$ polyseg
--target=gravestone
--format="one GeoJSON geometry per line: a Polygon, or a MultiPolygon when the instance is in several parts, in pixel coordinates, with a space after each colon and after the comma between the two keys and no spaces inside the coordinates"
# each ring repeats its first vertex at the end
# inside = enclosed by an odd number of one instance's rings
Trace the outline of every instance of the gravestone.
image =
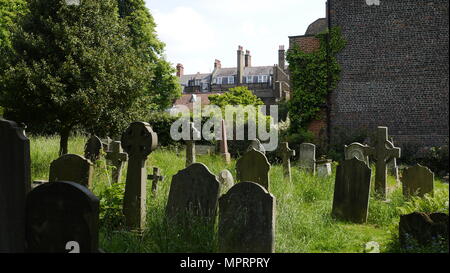
{"type": "Polygon", "coordinates": [[[200,137],[200,131],[199,131],[195,128],[194,123],[190,122],[190,139],[186,141],[186,167],[196,162],[196,155],[195,140],[199,139],[200,137]]]}
{"type": "Polygon", "coordinates": [[[278,153],[279,155],[282,159],[283,169],[283,173],[285,180],[291,182],[292,178],[291,177],[291,169],[290,158],[294,156],[295,156],[295,150],[290,149],[288,143],[289,142],[281,142],[280,145],[278,153]]]}
{"type": "Polygon", "coordinates": [[[265,149],[263,145],[261,143],[259,139],[253,139],[255,140],[251,140],[250,143],[249,148],[248,146],[247,151],[251,151],[249,150],[254,149],[261,152],[261,153],[265,154],[265,149]]]}
{"type": "Polygon", "coordinates": [[[422,197],[428,193],[433,195],[434,189],[434,173],[428,168],[418,164],[408,168],[403,171],[401,182],[402,182],[403,193],[405,197],[408,197],[416,195],[422,197]]]}
{"type": "Polygon", "coordinates": [[[434,243],[440,242],[448,247],[449,239],[449,215],[445,213],[432,213],[415,212],[405,215],[400,215],[399,230],[399,237],[400,245],[405,248],[411,245],[413,240],[421,246],[429,246],[434,243]]]}
{"type": "Polygon", "coordinates": [[[152,180],[152,192],[153,196],[156,196],[158,188],[158,182],[164,180],[164,176],[160,175],[160,169],[156,167],[153,168],[153,173],[152,175],[148,175],[147,179],[152,180]]]}
{"type": "Polygon", "coordinates": [[[90,188],[92,187],[93,165],[90,161],[79,155],[73,154],[65,154],[60,157],[52,162],[50,166],[49,180],[50,182],[59,181],[69,181],[77,183],[90,188]]]}
{"type": "Polygon", "coordinates": [[[30,144],[29,140],[25,135],[24,129],[12,121],[5,120],[0,118],[0,253],[19,253],[24,251],[25,241],[25,208],[26,194],[30,191],[31,183],[30,154],[30,144]]]}
{"type": "Polygon", "coordinates": [[[220,150],[221,156],[223,157],[226,163],[226,164],[230,164],[231,160],[231,157],[229,152],[228,151],[227,134],[225,122],[222,118],[221,125],[221,131],[220,150]]]}
{"type": "Polygon", "coordinates": [[[167,218],[177,222],[184,220],[188,217],[195,216],[210,223],[214,221],[215,218],[220,190],[220,184],[217,179],[216,176],[209,171],[208,167],[201,163],[194,163],[182,170],[181,170],[172,177],[172,182],[170,188],[166,210],[167,218]]]}
{"type": "Polygon", "coordinates": [[[220,182],[221,192],[225,192],[231,188],[234,184],[234,179],[230,171],[229,171],[225,169],[220,172],[218,176],[218,181],[220,182]]]}
{"type": "Polygon", "coordinates": [[[110,149],[106,154],[105,158],[110,161],[113,167],[114,167],[112,171],[112,182],[115,183],[119,183],[122,175],[122,171],[124,163],[128,160],[128,154],[124,152],[121,146],[121,142],[119,141],[115,141],[110,144],[110,149]]]}
{"type": "MultiPolygon", "coordinates": [[[[387,167],[390,175],[394,176],[397,182],[399,182],[399,169],[397,165],[397,161],[395,157],[394,157],[389,161],[387,163],[387,167]]],[[[389,139],[394,146],[393,138],[389,139]]]]}
{"type": "Polygon", "coordinates": [[[376,161],[375,186],[375,191],[380,199],[386,199],[386,180],[387,174],[386,163],[393,158],[400,158],[401,153],[401,149],[393,145],[388,139],[388,128],[380,126],[377,129],[377,134],[376,143],[375,147],[370,149],[370,156],[373,156],[376,161]]]}
{"type": "Polygon", "coordinates": [[[26,208],[26,232],[27,252],[38,253],[67,253],[71,249],[67,249],[67,245],[75,245],[80,253],[87,253],[98,252],[98,245],[99,199],[90,191],[85,187],[73,182],[69,182],[57,181],[43,184],[31,191],[27,197],[26,208]]]}
{"type": "Polygon", "coordinates": [[[196,143],[195,148],[196,155],[210,155],[214,153],[215,146],[211,145],[197,145],[196,143]]]}
{"type": "Polygon", "coordinates": [[[369,159],[370,149],[371,149],[368,145],[364,145],[360,143],[356,142],[344,146],[345,158],[347,160],[354,158],[356,158],[364,162],[368,165],[369,165],[369,159]]]}
{"type": "Polygon", "coordinates": [[[129,229],[133,229],[141,232],[145,227],[146,213],[146,185],[147,179],[146,162],[149,154],[156,149],[158,141],[157,138],[157,134],[154,132],[149,124],[145,122],[133,122],[130,125],[122,135],[121,142],[123,148],[129,157],[124,198],[123,203],[123,211],[125,218],[125,224],[129,229]]]}
{"type": "Polygon", "coordinates": [[[269,175],[270,165],[265,155],[259,151],[252,149],[239,158],[236,164],[237,180],[241,182],[244,181],[250,181],[259,184],[265,188],[269,191],[269,175]]]}
{"type": "Polygon", "coordinates": [[[102,141],[102,149],[106,152],[110,151],[111,147],[110,146],[113,142],[113,141],[110,137],[106,137],[108,138],[102,140],[101,143],[102,141]]]}
{"type": "Polygon", "coordinates": [[[332,160],[328,159],[323,159],[325,160],[318,160],[316,163],[317,167],[317,173],[318,177],[322,177],[331,176],[332,174],[332,168],[331,166],[332,160]]]}
{"type": "Polygon", "coordinates": [[[102,144],[101,139],[94,135],[92,135],[88,140],[85,145],[85,150],[84,157],[94,163],[95,162],[100,158],[100,156],[102,148],[102,144]]]}
{"type": "Polygon", "coordinates": [[[219,240],[219,251],[225,253],[270,253],[274,252],[275,246],[275,218],[276,202],[275,197],[260,185],[252,182],[242,182],[235,185],[225,194],[219,200],[219,228],[218,232],[219,240]]]}
{"type": "Polygon", "coordinates": [[[336,173],[333,202],[332,215],[342,220],[358,223],[363,223],[367,222],[370,189],[371,177],[371,169],[362,161],[355,158],[341,162],[337,168],[336,173]]]}
{"type": "Polygon", "coordinates": [[[308,143],[302,143],[300,146],[299,160],[300,168],[314,175],[316,170],[316,166],[315,153],[316,147],[314,144],[308,143]]]}

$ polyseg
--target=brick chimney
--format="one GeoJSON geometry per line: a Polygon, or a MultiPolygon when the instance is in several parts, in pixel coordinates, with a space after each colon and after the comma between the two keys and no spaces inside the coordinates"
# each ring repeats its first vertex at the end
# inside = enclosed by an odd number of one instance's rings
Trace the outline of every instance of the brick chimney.
{"type": "Polygon", "coordinates": [[[285,68],[285,52],[284,45],[280,45],[279,48],[278,61],[278,65],[284,72],[285,68]]]}
{"type": "Polygon", "coordinates": [[[243,82],[243,77],[245,64],[243,47],[242,46],[238,46],[237,55],[237,84],[242,84],[243,82]]]}
{"type": "Polygon", "coordinates": [[[177,71],[176,76],[179,77],[183,76],[184,74],[184,68],[182,64],[180,63],[178,63],[176,67],[177,71]]]}
{"type": "Polygon", "coordinates": [[[221,61],[217,59],[215,59],[214,65],[214,69],[220,69],[221,67],[221,61]]]}
{"type": "Polygon", "coordinates": [[[245,67],[251,67],[251,58],[250,51],[248,50],[246,50],[245,59],[245,67]]]}

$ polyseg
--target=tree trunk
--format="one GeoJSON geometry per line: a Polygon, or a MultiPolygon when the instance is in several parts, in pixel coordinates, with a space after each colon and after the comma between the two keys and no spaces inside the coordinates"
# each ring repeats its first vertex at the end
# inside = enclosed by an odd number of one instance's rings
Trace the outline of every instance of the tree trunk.
{"type": "Polygon", "coordinates": [[[60,135],[60,146],[59,155],[61,156],[68,153],[68,141],[70,133],[70,128],[65,128],[61,130],[60,135]]]}

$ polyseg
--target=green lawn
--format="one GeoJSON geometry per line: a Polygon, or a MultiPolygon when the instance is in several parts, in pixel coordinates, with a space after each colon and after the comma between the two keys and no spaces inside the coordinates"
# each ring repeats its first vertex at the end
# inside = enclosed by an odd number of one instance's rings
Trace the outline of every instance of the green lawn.
{"type": "MultiPolygon", "coordinates": [[[[365,242],[374,241],[379,243],[382,252],[399,252],[397,240],[397,226],[400,217],[397,208],[405,204],[400,187],[393,178],[389,176],[389,202],[383,202],[371,197],[369,208],[369,218],[367,224],[360,225],[337,221],[330,216],[334,189],[334,176],[326,178],[313,177],[300,171],[293,162],[293,183],[288,183],[282,180],[282,168],[279,164],[272,166],[270,172],[271,193],[276,197],[276,252],[311,253],[363,253],[365,242]]],[[[122,185],[114,187],[116,193],[112,194],[109,178],[111,167],[107,168],[104,160],[96,161],[93,190],[96,195],[103,198],[101,203],[104,209],[108,203],[109,221],[102,221],[100,237],[100,247],[107,252],[217,252],[217,225],[212,233],[207,227],[198,225],[186,230],[166,224],[164,214],[172,175],[185,167],[185,153],[181,149],[178,155],[174,150],[160,149],[151,154],[147,163],[147,169],[150,174],[153,166],[159,167],[165,177],[161,183],[156,197],[151,196],[151,181],[147,185],[147,230],[141,235],[125,231],[120,228],[111,228],[110,224],[116,220],[121,220],[120,211],[122,185]]],[[[31,137],[32,180],[48,179],[48,171],[51,161],[57,158],[59,138],[31,137]]],[[[205,164],[215,175],[227,167],[235,177],[235,161],[226,166],[219,156],[197,156],[197,161],[205,164]]],[[[83,154],[84,144],[87,138],[79,137],[72,137],[69,142],[69,153],[83,154]]],[[[448,185],[436,180],[436,191],[443,191],[448,201],[448,185]]],[[[121,181],[125,180],[126,171],[125,169],[121,181]]]]}

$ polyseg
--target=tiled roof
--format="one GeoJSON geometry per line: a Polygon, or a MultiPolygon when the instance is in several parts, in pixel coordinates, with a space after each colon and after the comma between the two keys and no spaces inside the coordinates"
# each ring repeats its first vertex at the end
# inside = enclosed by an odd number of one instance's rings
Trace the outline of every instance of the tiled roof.
{"type": "Polygon", "coordinates": [[[180,84],[184,85],[188,85],[188,81],[190,80],[197,79],[204,81],[209,82],[209,76],[212,74],[210,73],[198,73],[196,74],[184,75],[180,77],[180,84]]]}
{"type": "MultiPolygon", "coordinates": [[[[254,67],[245,67],[243,76],[256,75],[268,75],[273,74],[273,66],[256,66],[254,67]]],[[[237,75],[237,69],[238,68],[235,67],[231,68],[222,68],[218,69],[214,72],[213,77],[217,77],[230,76],[237,75]]]]}
{"type": "Polygon", "coordinates": [[[193,108],[193,103],[192,99],[194,95],[197,100],[201,100],[201,105],[204,106],[211,104],[208,98],[210,95],[221,94],[223,93],[217,92],[211,93],[213,92],[210,92],[206,93],[192,93],[182,94],[181,98],[177,99],[174,104],[174,108],[178,105],[184,105],[188,107],[191,111],[193,108]]]}
{"type": "Polygon", "coordinates": [[[316,21],[309,25],[309,26],[305,34],[306,35],[315,35],[320,33],[326,30],[328,26],[327,25],[327,19],[325,18],[319,18],[321,19],[317,19],[316,21]]]}

